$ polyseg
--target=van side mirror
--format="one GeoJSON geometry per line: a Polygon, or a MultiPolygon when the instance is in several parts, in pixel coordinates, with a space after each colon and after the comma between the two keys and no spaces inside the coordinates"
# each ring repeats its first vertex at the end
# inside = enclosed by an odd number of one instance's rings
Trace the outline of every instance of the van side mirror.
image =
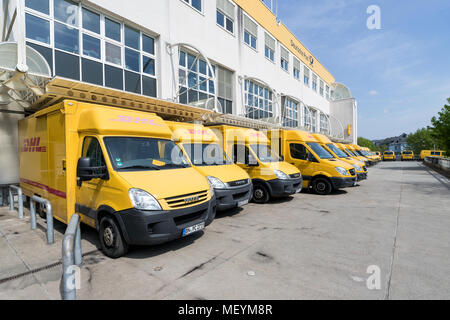
{"type": "Polygon", "coordinates": [[[77,168],[77,183],[79,187],[83,181],[89,181],[96,178],[104,179],[108,179],[108,175],[105,166],[97,167],[92,166],[91,159],[88,157],[82,157],[78,159],[77,168]]]}

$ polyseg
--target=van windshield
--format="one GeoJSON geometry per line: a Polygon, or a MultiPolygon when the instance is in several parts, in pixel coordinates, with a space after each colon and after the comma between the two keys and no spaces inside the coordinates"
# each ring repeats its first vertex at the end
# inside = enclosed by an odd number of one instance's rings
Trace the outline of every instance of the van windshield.
{"type": "Polygon", "coordinates": [[[383,154],[387,155],[391,155],[394,153],[392,152],[386,152],[383,154]]]}
{"type": "Polygon", "coordinates": [[[333,144],[327,144],[327,145],[332,152],[337,155],[337,157],[341,158],[345,158],[349,156],[344,152],[338,148],[333,144]]]}
{"type": "Polygon", "coordinates": [[[198,166],[211,166],[228,165],[232,163],[227,156],[221,147],[217,144],[188,143],[190,144],[182,144],[185,150],[193,165],[198,166]]]}
{"type": "Polygon", "coordinates": [[[313,143],[309,142],[311,143],[307,143],[310,148],[322,159],[330,159],[334,158],[334,156],[321,146],[317,143],[313,143]]]}
{"type": "Polygon", "coordinates": [[[178,146],[173,141],[161,139],[136,137],[105,137],[104,140],[112,164],[115,170],[120,171],[138,171],[163,170],[189,167],[189,163],[178,146]]]}
{"type": "Polygon", "coordinates": [[[410,155],[413,153],[410,151],[404,151],[403,154],[410,155]]]}
{"type": "Polygon", "coordinates": [[[345,149],[346,152],[352,156],[358,156],[356,154],[348,149],[345,149]]]}
{"type": "Polygon", "coordinates": [[[265,163],[268,162],[279,162],[282,160],[274,153],[273,153],[270,147],[266,145],[254,144],[249,146],[251,147],[251,148],[261,162],[265,163]]]}

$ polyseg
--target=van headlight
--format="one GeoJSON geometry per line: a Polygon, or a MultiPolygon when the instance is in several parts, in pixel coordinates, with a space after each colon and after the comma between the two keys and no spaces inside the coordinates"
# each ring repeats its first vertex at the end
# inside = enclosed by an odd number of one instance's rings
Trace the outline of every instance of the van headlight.
{"type": "Polygon", "coordinates": [[[352,166],[354,167],[356,171],[363,171],[361,167],[359,165],[355,164],[352,166]]]}
{"type": "Polygon", "coordinates": [[[226,189],[226,185],[219,179],[215,177],[211,176],[207,176],[207,179],[210,185],[213,189],[226,189]]]}
{"type": "Polygon", "coordinates": [[[341,167],[335,167],[336,171],[340,174],[344,176],[348,176],[349,174],[347,170],[345,168],[341,167]]]}
{"type": "Polygon", "coordinates": [[[285,173],[282,171],[278,170],[274,170],[274,172],[277,178],[282,180],[286,180],[289,179],[289,176],[285,173]]]}
{"type": "Polygon", "coordinates": [[[134,189],[134,188],[129,190],[129,196],[133,207],[139,210],[150,210],[154,211],[158,210],[162,210],[162,209],[159,203],[152,195],[145,191],[140,189],[134,189]]]}

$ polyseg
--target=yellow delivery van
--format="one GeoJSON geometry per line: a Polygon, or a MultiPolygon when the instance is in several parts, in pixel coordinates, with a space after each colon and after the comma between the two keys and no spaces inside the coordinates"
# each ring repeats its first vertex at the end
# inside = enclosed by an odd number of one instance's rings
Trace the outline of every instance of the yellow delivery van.
{"type": "Polygon", "coordinates": [[[277,129],[268,131],[270,140],[275,150],[277,151],[284,157],[285,161],[297,167],[302,172],[304,188],[312,188],[315,193],[322,195],[326,195],[337,189],[353,186],[356,184],[357,180],[355,168],[351,165],[347,163],[337,159],[320,145],[313,135],[307,132],[298,130],[281,130],[277,129]]]}
{"type": "Polygon", "coordinates": [[[313,135],[322,147],[330,153],[336,158],[353,166],[355,169],[357,176],[357,180],[359,181],[367,179],[367,168],[363,162],[350,158],[348,155],[338,148],[336,144],[331,141],[328,137],[322,134],[313,134],[313,135]]]}
{"type": "Polygon", "coordinates": [[[54,218],[67,224],[74,212],[79,213],[83,223],[97,229],[102,250],[109,257],[116,258],[125,255],[130,245],[153,245],[189,235],[202,229],[214,220],[216,210],[212,187],[205,177],[192,167],[172,139],[172,132],[161,118],[151,113],[66,100],[19,121],[20,153],[20,185],[27,196],[38,195],[49,200],[52,205],[54,218]]]}
{"type": "Polygon", "coordinates": [[[401,161],[410,161],[414,159],[414,152],[410,150],[405,150],[401,152],[401,161]]]}
{"type": "Polygon", "coordinates": [[[353,159],[357,160],[364,163],[367,168],[370,164],[368,159],[359,155],[354,152],[354,150],[351,150],[349,145],[347,145],[340,143],[336,143],[336,146],[342,151],[343,151],[349,156],[353,159]]]}
{"type": "Polygon", "coordinates": [[[173,133],[172,137],[179,147],[183,150],[191,165],[207,178],[209,182],[214,188],[216,200],[217,210],[225,210],[246,205],[252,197],[252,183],[248,174],[241,168],[232,162],[225,152],[220,144],[220,140],[212,130],[199,124],[165,121],[173,133]]]}
{"type": "Polygon", "coordinates": [[[348,146],[350,147],[353,152],[360,156],[364,157],[369,160],[369,165],[373,165],[377,163],[378,162],[359,146],[354,144],[349,144],[348,146]]]}
{"type": "Polygon", "coordinates": [[[395,161],[396,159],[395,153],[392,151],[384,151],[383,154],[383,160],[386,161],[395,161]]]}
{"type": "Polygon", "coordinates": [[[266,203],[271,198],[282,197],[294,194],[301,191],[302,183],[302,177],[300,172],[296,167],[285,162],[276,154],[272,151],[269,140],[263,132],[256,131],[252,129],[222,125],[210,127],[217,135],[221,139],[223,148],[229,156],[234,162],[248,173],[253,183],[253,201],[257,203],[266,203]]]}
{"type": "Polygon", "coordinates": [[[441,150],[422,150],[420,154],[420,160],[424,160],[427,156],[441,157],[445,157],[446,156],[446,152],[441,150]]]}

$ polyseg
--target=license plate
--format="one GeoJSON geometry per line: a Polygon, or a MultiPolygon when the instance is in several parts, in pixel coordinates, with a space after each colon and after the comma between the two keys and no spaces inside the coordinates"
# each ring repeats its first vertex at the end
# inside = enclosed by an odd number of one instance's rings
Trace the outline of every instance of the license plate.
{"type": "Polygon", "coordinates": [[[182,235],[185,236],[186,236],[193,233],[197,232],[204,229],[205,228],[205,224],[203,221],[202,223],[189,227],[183,229],[182,235]]]}
{"type": "Polygon", "coordinates": [[[249,200],[242,200],[244,201],[239,201],[237,205],[239,207],[243,206],[249,203],[249,200]]]}

